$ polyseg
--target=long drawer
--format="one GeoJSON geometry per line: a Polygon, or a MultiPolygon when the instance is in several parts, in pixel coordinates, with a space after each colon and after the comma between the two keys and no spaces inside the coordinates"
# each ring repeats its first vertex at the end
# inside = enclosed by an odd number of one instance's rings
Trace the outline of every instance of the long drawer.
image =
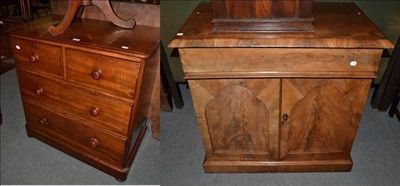
{"type": "Polygon", "coordinates": [[[186,78],[193,76],[201,76],[205,73],[207,77],[229,77],[230,75],[241,76],[274,77],[297,76],[307,74],[307,77],[314,76],[328,76],[336,74],[340,74],[341,77],[345,76],[354,77],[374,77],[377,70],[380,59],[381,49],[322,49],[284,48],[199,48],[191,49],[180,49],[181,59],[186,78]]]}
{"type": "Polygon", "coordinates": [[[131,112],[132,105],[128,103],[111,98],[72,86],[67,83],[59,81],[50,80],[43,77],[22,71],[18,71],[19,81],[21,91],[23,99],[56,111],[65,115],[69,115],[74,117],[74,120],[90,123],[97,127],[124,135],[127,135],[131,112]]]}
{"type": "Polygon", "coordinates": [[[35,41],[28,40],[16,38],[12,38],[11,43],[13,48],[13,55],[15,58],[16,65],[18,69],[23,69],[31,71],[35,71],[37,73],[61,79],[63,78],[63,67],[62,60],[61,55],[62,57],[62,51],[60,46],[52,45],[47,44],[35,41]]]}
{"type": "Polygon", "coordinates": [[[135,91],[140,68],[139,63],[109,56],[102,55],[97,53],[86,52],[67,48],[66,51],[66,65],[67,81],[93,88],[115,95],[122,96],[129,98],[134,98],[135,91]]]}
{"type": "Polygon", "coordinates": [[[61,144],[81,154],[97,161],[104,162],[121,167],[122,166],[125,140],[120,139],[96,129],[78,123],[63,117],[59,115],[24,101],[24,106],[28,127],[35,130],[61,144]]]}

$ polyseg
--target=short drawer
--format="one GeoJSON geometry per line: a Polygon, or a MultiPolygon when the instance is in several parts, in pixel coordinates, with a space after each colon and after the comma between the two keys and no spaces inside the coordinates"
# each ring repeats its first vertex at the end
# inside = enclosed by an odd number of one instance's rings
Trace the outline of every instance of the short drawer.
{"type": "Polygon", "coordinates": [[[338,76],[334,74],[353,77],[364,76],[375,76],[380,60],[382,49],[316,49],[286,48],[216,48],[212,49],[206,48],[190,48],[188,49],[179,49],[180,53],[182,64],[186,78],[198,76],[218,77],[219,76],[249,76],[268,77],[305,76],[310,77],[317,76],[338,76]]]}
{"type": "Polygon", "coordinates": [[[77,121],[81,120],[110,131],[118,133],[123,135],[127,135],[131,112],[132,105],[128,103],[111,98],[92,92],[75,87],[63,82],[51,80],[36,75],[21,71],[18,71],[19,80],[21,92],[24,100],[28,100],[37,104],[42,105],[63,114],[73,116],[77,121]]]}
{"type": "Polygon", "coordinates": [[[29,103],[24,102],[24,106],[26,117],[28,127],[52,139],[60,144],[96,161],[103,161],[121,167],[122,165],[124,154],[125,140],[123,140],[94,128],[84,125],[61,116],[55,113],[29,103]]]}
{"type": "Polygon", "coordinates": [[[14,56],[17,68],[35,72],[44,75],[46,75],[62,79],[63,77],[62,51],[60,46],[51,45],[35,41],[16,38],[12,38],[11,42],[13,50],[13,56],[14,56]]]}
{"type": "Polygon", "coordinates": [[[67,69],[67,81],[83,85],[116,95],[123,96],[129,98],[133,98],[136,87],[140,67],[139,63],[94,53],[86,52],[73,49],[66,49],[67,69]]]}

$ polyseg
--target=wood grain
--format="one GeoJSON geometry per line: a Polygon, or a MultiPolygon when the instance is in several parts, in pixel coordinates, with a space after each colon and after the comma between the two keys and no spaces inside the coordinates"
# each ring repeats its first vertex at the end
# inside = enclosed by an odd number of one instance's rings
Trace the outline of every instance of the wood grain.
{"type": "Polygon", "coordinates": [[[221,34],[212,33],[212,15],[210,3],[200,3],[178,33],[183,33],[183,36],[176,36],[168,46],[172,48],[203,47],[238,47],[242,48],[251,47],[269,47],[292,48],[296,47],[309,48],[317,48],[315,47],[327,48],[393,48],[393,45],[383,34],[354,3],[338,3],[316,2],[313,9],[313,16],[316,20],[313,24],[315,31],[311,33],[277,33],[279,32],[265,34],[255,33],[219,33],[221,34]]]}
{"type": "Polygon", "coordinates": [[[114,164],[116,166],[122,166],[122,160],[125,140],[120,139],[94,128],[86,126],[65,118],[61,117],[57,114],[36,106],[27,102],[24,102],[24,108],[27,114],[26,116],[27,120],[27,125],[34,130],[40,131],[40,132],[56,141],[61,142],[81,153],[100,162],[106,162],[114,164]],[[98,140],[98,145],[94,148],[90,146],[90,138],[94,138],[98,140]],[[39,122],[43,119],[46,119],[48,123],[45,127],[39,122]]]}
{"type": "Polygon", "coordinates": [[[26,70],[35,71],[38,73],[47,75],[56,78],[62,79],[63,77],[62,58],[61,60],[62,52],[61,47],[30,40],[19,39],[13,38],[11,41],[11,45],[13,49],[13,56],[14,56],[17,68],[25,69],[26,70]],[[37,56],[34,62],[31,62],[29,58],[33,56],[37,56]]]}
{"type": "Polygon", "coordinates": [[[156,49],[158,47],[160,35],[160,31],[158,27],[154,27],[138,25],[133,29],[116,28],[114,24],[104,21],[85,19],[81,19],[75,20],[63,34],[54,37],[47,33],[47,27],[56,23],[61,19],[59,16],[48,16],[31,23],[19,25],[7,30],[7,32],[15,36],[20,37],[27,36],[31,39],[38,39],[45,40],[45,42],[60,42],[75,47],[80,47],[84,49],[97,49],[97,52],[108,52],[125,56],[125,58],[131,58],[130,60],[140,61],[141,58],[148,58],[156,49]]]}
{"type": "MultiPolygon", "coordinates": [[[[180,31],[184,36],[178,36],[168,45],[179,49],[185,77],[189,83],[197,120],[203,141],[205,156],[203,167],[206,172],[303,172],[326,171],[350,171],[353,165],[350,154],[372,79],[376,76],[376,72],[382,52],[382,48],[389,48],[393,46],[369,19],[361,11],[354,3],[314,3],[315,33],[284,33],[252,34],[212,33],[212,16],[209,3],[201,3],[180,31]]],[[[288,13],[285,9],[294,9],[309,5],[313,2],[307,0],[294,3],[289,6],[277,5],[276,10],[288,13]]],[[[304,16],[300,12],[296,12],[296,16],[304,16]]]]}
{"type": "Polygon", "coordinates": [[[182,65],[186,78],[206,78],[211,75],[215,77],[252,77],[256,76],[261,77],[282,77],[282,73],[286,73],[285,77],[307,76],[335,76],[335,73],[342,73],[340,77],[352,77],[359,76],[372,78],[376,77],[377,66],[382,51],[378,49],[307,49],[295,48],[291,49],[271,48],[198,48],[194,49],[190,48],[179,49],[182,65]],[[350,61],[356,61],[356,65],[352,66],[350,61]]]}
{"type": "MultiPolygon", "coordinates": [[[[159,112],[149,112],[150,103],[154,107],[156,103],[152,97],[157,88],[155,82],[159,61],[159,28],[144,26],[138,26],[131,30],[122,29],[104,21],[84,20],[75,21],[65,33],[55,37],[50,37],[46,30],[47,26],[59,20],[55,16],[22,25],[9,32],[13,41],[23,42],[25,48],[33,43],[39,55],[28,55],[30,61],[37,63],[42,59],[52,61],[39,67],[26,63],[21,63],[17,68],[18,79],[28,122],[27,128],[27,134],[40,140],[88,164],[113,176],[120,181],[125,180],[140,146],[147,127],[142,122],[146,117],[155,120],[159,119],[159,112]],[[58,51],[55,56],[53,51],[58,51]],[[60,72],[56,77],[55,72],[60,72]]],[[[18,53],[16,47],[13,52],[25,60],[24,56],[35,50],[28,50],[24,53],[18,53]]]]}
{"type": "Polygon", "coordinates": [[[232,85],[222,89],[215,98],[208,103],[205,112],[208,125],[213,146],[214,152],[220,154],[226,153],[239,154],[263,153],[267,152],[269,148],[268,143],[268,129],[269,111],[264,103],[253,95],[251,91],[241,86],[236,85],[232,85]]]}
{"type": "Polygon", "coordinates": [[[70,84],[58,81],[50,80],[40,76],[35,75],[22,71],[18,71],[19,81],[22,96],[25,101],[28,101],[62,114],[79,121],[83,121],[96,127],[111,131],[121,135],[126,136],[128,132],[128,122],[130,118],[131,109],[132,105],[131,104],[99,95],[94,92],[85,91],[70,84]],[[99,114],[93,117],[89,111],[95,107],[99,108],[99,114]],[[43,94],[37,95],[35,91],[39,88],[43,88],[43,94]]]}
{"type": "Polygon", "coordinates": [[[260,1],[255,1],[255,18],[260,19],[265,19],[270,18],[271,10],[271,1],[269,0],[258,0],[260,1]]]}
{"type": "MultiPolygon", "coordinates": [[[[111,3],[113,9],[116,14],[123,19],[134,18],[137,25],[149,26],[154,27],[160,27],[160,6],[158,5],[151,4],[133,3],[129,2],[117,1],[112,0],[111,3]]],[[[108,21],[107,17],[102,13],[98,7],[92,6],[86,6],[81,18],[108,21]]],[[[52,8],[52,15],[58,15],[63,16],[66,12],[68,4],[68,0],[57,0],[51,2],[52,8]]]]}
{"type": "Polygon", "coordinates": [[[297,9],[297,4],[299,0],[271,0],[271,17],[276,18],[289,18],[296,17],[297,9]]]}
{"type": "Polygon", "coordinates": [[[289,122],[282,122],[281,133],[281,158],[286,159],[301,159],[302,154],[306,158],[313,157],[316,159],[321,159],[329,157],[328,153],[340,155],[341,153],[346,154],[350,152],[348,146],[354,142],[349,139],[354,140],[356,130],[353,126],[358,126],[358,122],[364,108],[359,106],[365,103],[368,91],[368,87],[371,80],[343,79],[284,79],[282,83],[282,113],[289,114],[289,122]],[[316,154],[324,154],[321,156],[316,154]]]}
{"type": "Polygon", "coordinates": [[[206,151],[207,157],[212,158],[217,158],[222,156],[229,159],[272,159],[278,157],[278,139],[277,135],[278,125],[278,113],[279,99],[269,99],[279,97],[279,80],[255,80],[237,79],[235,80],[203,80],[189,81],[189,83],[200,129],[201,129],[203,140],[207,142],[206,151]],[[266,84],[272,89],[266,89],[266,84]]]}
{"type": "Polygon", "coordinates": [[[129,98],[134,98],[140,66],[140,63],[130,61],[103,55],[96,53],[91,53],[67,48],[65,51],[67,63],[66,65],[67,75],[66,73],[67,81],[104,91],[116,95],[123,96],[129,98]],[[97,80],[92,77],[91,72],[101,72],[101,77],[97,80]],[[117,66],[120,68],[112,68],[117,66]]]}

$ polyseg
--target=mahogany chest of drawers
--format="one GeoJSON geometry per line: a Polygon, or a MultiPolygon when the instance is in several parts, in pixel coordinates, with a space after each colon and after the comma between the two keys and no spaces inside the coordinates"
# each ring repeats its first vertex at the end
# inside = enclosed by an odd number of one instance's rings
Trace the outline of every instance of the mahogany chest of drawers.
{"type": "Polygon", "coordinates": [[[138,25],[133,29],[128,30],[119,28],[108,22],[92,20],[84,20],[75,21],[65,33],[55,37],[49,36],[46,28],[60,20],[52,18],[47,18],[9,30],[14,55],[17,69],[19,83],[27,122],[26,127],[28,136],[34,137],[72,156],[113,176],[121,181],[125,180],[130,167],[147,128],[145,120],[147,116],[159,61],[159,28],[138,25]]]}
{"type": "Polygon", "coordinates": [[[205,172],[273,172],[350,171],[353,165],[350,154],[372,79],[376,77],[376,73],[383,48],[394,47],[354,3],[314,3],[314,31],[307,33],[218,33],[212,31],[212,15],[210,3],[200,3],[169,46],[179,50],[185,77],[189,84],[197,119],[205,150],[204,168],[205,172]]]}

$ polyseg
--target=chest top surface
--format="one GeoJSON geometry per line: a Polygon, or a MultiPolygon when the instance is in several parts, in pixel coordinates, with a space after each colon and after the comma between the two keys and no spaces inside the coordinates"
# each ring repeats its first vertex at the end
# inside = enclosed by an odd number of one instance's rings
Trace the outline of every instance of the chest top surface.
{"type": "Polygon", "coordinates": [[[320,48],[393,48],[392,44],[377,27],[354,3],[325,3],[320,2],[314,3],[313,12],[315,20],[314,24],[315,29],[314,32],[302,33],[288,33],[282,32],[260,33],[212,33],[212,10],[210,3],[204,2],[198,5],[179,32],[180,36],[176,35],[168,47],[175,48],[228,47],[271,47],[320,48]]]}
{"type": "Polygon", "coordinates": [[[160,39],[160,29],[156,27],[137,25],[132,29],[126,29],[115,26],[111,22],[87,19],[79,19],[74,21],[64,33],[55,37],[50,35],[47,29],[52,25],[59,22],[62,17],[56,16],[50,16],[39,20],[8,29],[8,32],[12,35],[14,35],[49,41],[58,42],[69,45],[79,46],[87,48],[87,47],[95,49],[106,50],[130,56],[142,58],[148,58],[158,47],[160,39]]]}

